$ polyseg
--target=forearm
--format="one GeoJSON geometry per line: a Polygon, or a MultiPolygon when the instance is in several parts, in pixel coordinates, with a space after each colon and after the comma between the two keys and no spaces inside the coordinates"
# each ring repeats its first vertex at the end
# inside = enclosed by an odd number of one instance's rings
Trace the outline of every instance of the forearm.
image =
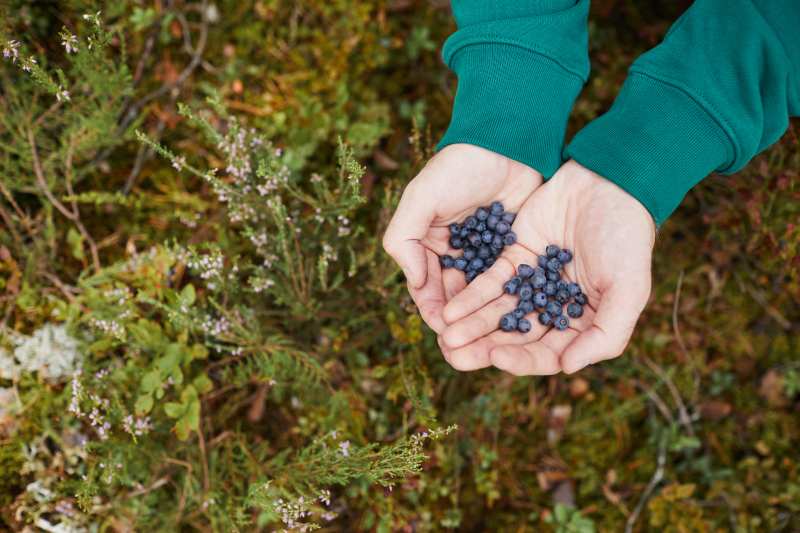
{"type": "Polygon", "coordinates": [[[787,129],[789,117],[800,114],[800,41],[796,36],[800,23],[800,3],[796,0],[698,0],[671,28],[662,44],[640,57],[630,69],[629,76],[611,110],[584,128],[567,147],[566,154],[588,168],[618,184],[645,205],[660,225],[679,204],[689,189],[713,171],[732,173],[742,168],[758,153],[777,140],[787,129]]]}
{"type": "Polygon", "coordinates": [[[546,177],[550,176],[560,167],[567,120],[575,99],[589,73],[587,28],[588,0],[453,0],[453,9],[459,29],[447,41],[443,50],[444,61],[458,75],[458,86],[451,123],[438,148],[457,143],[466,143],[483,147],[530,166],[546,177]]]}

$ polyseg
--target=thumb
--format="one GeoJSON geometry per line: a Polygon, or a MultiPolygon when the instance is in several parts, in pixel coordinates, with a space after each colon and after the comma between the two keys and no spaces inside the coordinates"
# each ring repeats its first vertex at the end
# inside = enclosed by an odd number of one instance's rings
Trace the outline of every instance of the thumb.
{"type": "Polygon", "coordinates": [[[427,277],[427,264],[426,249],[420,242],[426,235],[435,216],[435,210],[424,194],[420,194],[413,180],[405,190],[383,238],[383,246],[386,251],[399,264],[410,286],[416,290],[425,284],[427,277]]]}

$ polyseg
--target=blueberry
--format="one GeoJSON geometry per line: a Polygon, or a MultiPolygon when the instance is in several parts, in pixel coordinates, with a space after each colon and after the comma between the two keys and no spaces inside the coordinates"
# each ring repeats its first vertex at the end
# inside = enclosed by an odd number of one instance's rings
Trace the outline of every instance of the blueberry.
{"type": "Polygon", "coordinates": [[[546,271],[545,268],[541,267],[542,266],[538,266],[534,268],[533,276],[539,275],[544,276],[546,271]]]}
{"type": "Polygon", "coordinates": [[[517,273],[520,277],[524,279],[529,278],[533,275],[533,269],[530,265],[524,264],[520,264],[517,269],[517,273]]]}
{"type": "Polygon", "coordinates": [[[568,283],[566,281],[562,280],[558,280],[556,283],[557,290],[567,290],[568,283]]]}
{"type": "Polygon", "coordinates": [[[452,268],[454,265],[454,261],[455,261],[453,257],[449,255],[444,255],[440,257],[440,264],[442,268],[452,268]]]}
{"type": "Polygon", "coordinates": [[[547,256],[541,255],[539,257],[538,255],[537,263],[540,268],[545,269],[546,269],[547,264],[548,260],[547,256]]]}
{"type": "Polygon", "coordinates": [[[475,270],[470,270],[466,272],[465,277],[467,283],[471,283],[479,274],[479,272],[475,270]]]}
{"type": "Polygon", "coordinates": [[[486,224],[488,229],[493,230],[495,229],[497,224],[500,220],[500,217],[496,215],[491,215],[486,219],[486,224]]]}
{"type": "Polygon", "coordinates": [[[518,305],[518,309],[522,309],[523,310],[525,315],[532,313],[534,309],[534,305],[532,301],[530,300],[521,300],[518,305]]]}
{"type": "Polygon", "coordinates": [[[516,294],[520,288],[521,282],[520,278],[515,276],[510,279],[504,284],[503,289],[505,293],[512,295],[516,294]]]}
{"type": "Polygon", "coordinates": [[[557,290],[555,282],[551,281],[548,281],[544,286],[543,290],[546,295],[549,296],[553,296],[556,294],[557,290]]]}
{"type": "Polygon", "coordinates": [[[476,257],[470,261],[468,268],[471,270],[479,270],[484,267],[484,262],[481,258],[476,257]]]}
{"type": "Polygon", "coordinates": [[[512,231],[507,232],[503,237],[503,242],[506,246],[510,246],[516,243],[517,239],[517,238],[516,234],[512,231]]]}
{"type": "Polygon", "coordinates": [[[533,295],[533,289],[530,284],[524,283],[519,289],[519,296],[521,300],[530,300],[533,295]]]}
{"type": "Polygon", "coordinates": [[[557,282],[561,279],[561,275],[560,272],[556,271],[547,270],[546,272],[546,276],[547,280],[555,282],[557,282]]]}
{"type": "Polygon", "coordinates": [[[561,331],[566,330],[569,325],[569,319],[563,315],[555,318],[553,324],[555,328],[561,331]]]}
{"type": "Polygon", "coordinates": [[[569,263],[570,262],[572,258],[572,254],[569,250],[563,249],[556,256],[559,261],[563,264],[569,263]]]}
{"type": "Polygon", "coordinates": [[[538,319],[539,323],[545,326],[549,326],[552,322],[552,318],[550,314],[546,312],[543,312],[538,315],[538,319]]]}
{"type": "Polygon", "coordinates": [[[569,317],[574,318],[580,318],[583,314],[583,307],[579,304],[573,302],[573,303],[568,304],[567,309],[567,313],[569,317]]]}
{"type": "Polygon", "coordinates": [[[496,261],[494,257],[490,256],[489,257],[485,259],[485,265],[486,263],[487,268],[492,266],[495,262],[496,261]]]}
{"type": "Polygon", "coordinates": [[[475,217],[480,221],[484,221],[488,218],[489,214],[490,214],[488,209],[484,207],[480,207],[476,210],[475,215],[475,217]]]}
{"type": "Polygon", "coordinates": [[[475,230],[480,233],[481,233],[487,230],[486,224],[483,220],[476,225],[475,230]]]}
{"type": "Polygon", "coordinates": [[[531,279],[531,283],[534,289],[542,289],[547,282],[545,275],[543,274],[534,273],[531,279]]]}
{"type": "Polygon", "coordinates": [[[510,225],[505,222],[501,221],[499,222],[498,222],[495,228],[496,233],[500,235],[503,235],[510,231],[510,225]]]}
{"type": "Polygon", "coordinates": [[[557,290],[556,297],[556,298],[560,303],[564,304],[568,302],[570,298],[569,292],[565,289],[560,289],[562,290],[557,290]]]}
{"type": "Polygon", "coordinates": [[[554,272],[558,272],[561,268],[562,266],[558,259],[552,258],[548,260],[547,265],[547,269],[554,272]]]}
{"type": "Polygon", "coordinates": [[[513,331],[517,328],[518,321],[512,313],[508,313],[501,318],[499,325],[502,330],[508,332],[513,331]]]}
{"type": "Polygon", "coordinates": [[[559,302],[555,301],[549,301],[545,307],[546,312],[553,316],[558,316],[562,314],[562,306],[559,302]]]}
{"type": "Polygon", "coordinates": [[[473,229],[477,226],[478,222],[477,218],[474,216],[470,216],[466,218],[464,222],[464,226],[469,229],[473,229]]]}
{"type": "Polygon", "coordinates": [[[472,232],[474,233],[470,233],[467,239],[470,244],[475,247],[481,246],[482,242],[481,235],[476,232],[472,232]]]}
{"type": "Polygon", "coordinates": [[[503,214],[504,212],[504,207],[502,203],[498,201],[493,201],[490,207],[491,214],[499,216],[503,214]]]}
{"type": "Polygon", "coordinates": [[[454,268],[455,268],[460,271],[464,271],[467,269],[468,261],[468,260],[462,257],[460,257],[455,259],[454,264],[454,268]]]}
{"type": "Polygon", "coordinates": [[[465,240],[470,233],[472,231],[468,228],[462,225],[462,226],[458,236],[465,240]]]}
{"type": "Polygon", "coordinates": [[[570,296],[574,297],[581,293],[581,289],[579,285],[577,283],[571,282],[567,284],[567,289],[570,295],[570,296]]]}
{"type": "Polygon", "coordinates": [[[522,307],[517,307],[512,313],[512,314],[517,320],[521,319],[525,316],[526,312],[525,311],[522,307]]]}
{"type": "Polygon", "coordinates": [[[498,234],[495,234],[492,241],[492,247],[493,247],[500,250],[504,247],[502,236],[498,234]]]}
{"type": "Polygon", "coordinates": [[[582,306],[587,304],[588,300],[585,294],[581,292],[574,296],[574,301],[578,304],[582,306]]]}
{"type": "Polygon", "coordinates": [[[532,303],[535,307],[540,309],[544,308],[547,304],[547,295],[543,292],[536,292],[533,297],[532,303]]]}
{"type": "Polygon", "coordinates": [[[488,244],[492,242],[494,235],[494,233],[488,230],[486,230],[481,233],[481,238],[482,242],[488,244]]]}
{"type": "Polygon", "coordinates": [[[449,230],[451,235],[458,235],[461,230],[461,225],[457,223],[453,223],[449,225],[449,230]]]}
{"type": "Polygon", "coordinates": [[[505,222],[509,224],[513,224],[514,221],[517,214],[509,212],[505,212],[501,217],[501,219],[505,222]]]}
{"type": "Polygon", "coordinates": [[[523,318],[519,320],[518,321],[517,326],[517,330],[522,333],[528,333],[531,329],[532,326],[529,320],[523,318]]]}
{"type": "Polygon", "coordinates": [[[459,249],[463,248],[464,242],[462,238],[454,235],[450,237],[449,242],[450,246],[455,249],[459,249]]]}
{"type": "Polygon", "coordinates": [[[486,271],[489,267],[488,268],[485,264],[477,271],[480,273],[482,273],[486,271]]]}
{"type": "Polygon", "coordinates": [[[552,244],[547,246],[545,252],[547,257],[550,258],[556,258],[560,250],[559,246],[553,245],[552,244]]]}
{"type": "Polygon", "coordinates": [[[477,256],[477,249],[473,247],[469,246],[465,247],[467,248],[464,248],[463,256],[466,260],[470,261],[473,259],[477,256]]]}
{"type": "Polygon", "coordinates": [[[489,247],[484,245],[479,247],[478,250],[477,256],[484,260],[488,259],[491,255],[491,251],[489,247]]]}

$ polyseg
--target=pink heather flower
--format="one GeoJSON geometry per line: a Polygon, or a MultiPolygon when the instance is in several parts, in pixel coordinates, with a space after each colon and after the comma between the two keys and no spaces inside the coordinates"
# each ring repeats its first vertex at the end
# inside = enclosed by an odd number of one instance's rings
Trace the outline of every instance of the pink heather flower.
{"type": "Polygon", "coordinates": [[[182,170],[182,169],[186,164],[186,158],[182,156],[173,159],[172,164],[173,168],[178,171],[182,170]]]}
{"type": "Polygon", "coordinates": [[[78,41],[76,36],[69,33],[65,32],[61,34],[62,40],[62,44],[68,54],[73,53],[77,53],[78,49],[78,41]]]}
{"type": "Polygon", "coordinates": [[[9,40],[3,48],[3,56],[6,60],[10,58],[15,63],[19,56],[19,51],[20,43],[15,40],[9,40]]]}
{"type": "Polygon", "coordinates": [[[70,96],[69,92],[64,89],[62,88],[64,87],[59,87],[59,88],[56,93],[56,97],[59,102],[66,101],[70,101],[70,96]]]}
{"type": "Polygon", "coordinates": [[[349,451],[350,445],[349,439],[345,441],[341,442],[339,445],[339,450],[341,454],[345,457],[349,457],[350,453],[349,451]]]}

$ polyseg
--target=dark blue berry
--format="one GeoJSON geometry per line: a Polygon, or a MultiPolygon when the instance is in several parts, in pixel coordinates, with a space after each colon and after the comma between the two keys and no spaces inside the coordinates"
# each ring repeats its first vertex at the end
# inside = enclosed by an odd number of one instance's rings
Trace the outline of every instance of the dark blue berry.
{"type": "Polygon", "coordinates": [[[574,318],[580,318],[583,314],[583,307],[579,304],[573,302],[567,305],[567,313],[569,317],[574,318]]]}
{"type": "Polygon", "coordinates": [[[555,328],[561,331],[566,330],[569,325],[569,319],[563,315],[555,318],[553,324],[555,328]]]}
{"type": "Polygon", "coordinates": [[[534,308],[534,303],[530,300],[521,300],[518,305],[518,309],[522,309],[523,310],[525,315],[529,314],[529,313],[533,312],[534,308]]]}
{"type": "Polygon", "coordinates": [[[556,294],[557,290],[555,282],[551,281],[548,281],[544,286],[543,290],[546,295],[549,296],[553,296],[556,294]]]}
{"type": "Polygon", "coordinates": [[[563,264],[565,264],[569,263],[572,259],[572,254],[569,250],[563,249],[556,256],[559,261],[563,264]]]}
{"type": "Polygon", "coordinates": [[[476,231],[480,233],[481,233],[487,230],[486,224],[485,221],[480,221],[475,228],[476,231]]]}
{"type": "Polygon", "coordinates": [[[553,245],[552,244],[547,246],[545,251],[548,258],[556,258],[560,250],[559,246],[553,245]]]}
{"type": "Polygon", "coordinates": [[[550,314],[546,312],[543,312],[538,315],[538,319],[539,323],[545,326],[549,326],[552,322],[552,318],[550,314]]]}
{"type": "Polygon", "coordinates": [[[533,289],[530,284],[524,283],[519,289],[519,295],[520,299],[525,300],[530,300],[533,295],[533,289]]]}
{"type": "Polygon", "coordinates": [[[517,328],[518,321],[512,313],[508,313],[501,318],[499,325],[502,330],[508,332],[513,331],[517,328]]]}
{"type": "Polygon", "coordinates": [[[539,257],[538,255],[537,263],[540,268],[545,269],[546,269],[547,264],[548,260],[547,256],[541,255],[539,257]]]}
{"type": "Polygon", "coordinates": [[[502,250],[504,246],[502,236],[498,234],[495,234],[492,241],[492,247],[493,247],[499,250],[502,250]]]}
{"type": "Polygon", "coordinates": [[[563,304],[568,302],[570,298],[569,292],[565,289],[560,289],[562,290],[557,290],[556,297],[556,298],[559,302],[563,304]]]}
{"type": "Polygon", "coordinates": [[[567,290],[568,283],[566,281],[562,280],[558,280],[556,283],[557,290],[567,290]]]}
{"type": "Polygon", "coordinates": [[[475,213],[475,217],[480,221],[484,221],[488,218],[489,214],[490,214],[488,209],[484,207],[481,207],[477,209],[475,213]]]}
{"type": "Polygon", "coordinates": [[[473,247],[469,246],[468,245],[465,249],[464,247],[463,257],[469,261],[473,260],[477,255],[477,249],[473,247]]]}
{"type": "Polygon", "coordinates": [[[470,261],[468,268],[471,270],[479,270],[484,267],[484,262],[481,258],[476,257],[470,261]]]}
{"type": "Polygon", "coordinates": [[[520,264],[517,269],[517,273],[521,278],[525,279],[530,278],[533,274],[533,269],[530,265],[524,264],[520,264]]]}
{"type": "Polygon", "coordinates": [[[577,283],[571,282],[567,284],[567,289],[570,295],[570,296],[574,297],[581,293],[581,289],[579,285],[577,283]]]}
{"type": "Polygon", "coordinates": [[[467,283],[471,283],[479,274],[479,272],[475,270],[470,270],[466,272],[465,277],[467,283]]]}
{"type": "Polygon", "coordinates": [[[444,268],[452,268],[454,265],[454,261],[455,261],[453,257],[449,255],[444,255],[440,257],[440,265],[444,268]]]}
{"type": "Polygon", "coordinates": [[[503,241],[504,245],[509,246],[514,245],[517,241],[517,237],[515,233],[516,232],[510,231],[503,236],[503,241]]]}
{"type": "Polygon", "coordinates": [[[509,224],[513,224],[514,221],[517,214],[509,212],[504,212],[501,218],[504,222],[505,222],[509,224]]]}
{"type": "Polygon", "coordinates": [[[588,300],[585,294],[581,292],[576,295],[575,294],[574,301],[577,303],[582,306],[587,304],[588,300]]]}
{"type": "Polygon", "coordinates": [[[499,222],[498,222],[495,228],[496,233],[500,235],[503,235],[510,231],[510,225],[505,222],[501,221],[499,222]]]}
{"type": "Polygon", "coordinates": [[[531,329],[532,326],[529,320],[523,318],[519,320],[518,321],[517,326],[517,330],[522,333],[528,333],[531,329]]]}
{"type": "Polygon", "coordinates": [[[534,268],[534,272],[533,275],[536,276],[536,275],[540,275],[544,276],[546,271],[545,268],[541,267],[542,266],[538,266],[534,268]]]}
{"type": "Polygon", "coordinates": [[[460,257],[455,259],[454,264],[454,268],[455,268],[460,271],[464,271],[467,269],[468,261],[468,260],[462,257],[460,257]]]}
{"type": "Polygon", "coordinates": [[[504,207],[502,203],[498,201],[493,201],[490,207],[491,214],[500,216],[501,215],[502,215],[504,211],[504,207]]]}
{"type": "Polygon", "coordinates": [[[469,234],[470,234],[471,230],[468,228],[462,225],[459,235],[462,239],[466,239],[469,234]]]}
{"type": "Polygon", "coordinates": [[[477,247],[480,246],[482,242],[481,237],[477,232],[473,232],[468,235],[467,239],[471,246],[477,247]]]}
{"type": "Polygon", "coordinates": [[[449,225],[449,230],[451,235],[458,235],[461,230],[461,225],[457,223],[453,223],[449,225]]]}
{"type": "Polygon", "coordinates": [[[478,271],[480,273],[482,273],[486,271],[489,267],[484,264],[478,271]]]}
{"type": "Polygon", "coordinates": [[[562,306],[559,302],[555,301],[549,301],[545,307],[546,312],[547,312],[552,316],[558,316],[562,314],[562,306]]]}
{"type": "Polygon", "coordinates": [[[560,272],[556,271],[547,270],[546,272],[546,276],[547,280],[555,282],[557,282],[561,279],[561,275],[560,272]]]}
{"type": "Polygon", "coordinates": [[[536,273],[531,277],[531,283],[534,289],[542,289],[547,282],[545,275],[536,273]]]}
{"type": "Polygon", "coordinates": [[[526,315],[525,310],[520,307],[519,307],[512,311],[513,316],[518,320],[523,318],[526,315]]]}
{"type": "Polygon", "coordinates": [[[462,238],[454,235],[450,237],[449,242],[450,246],[455,249],[459,249],[463,248],[464,242],[462,238]]]}
{"type": "Polygon", "coordinates": [[[485,263],[487,267],[487,268],[492,266],[495,262],[495,258],[491,256],[489,256],[489,257],[485,259],[485,263]]]}
{"type": "Polygon", "coordinates": [[[464,226],[469,229],[473,229],[477,226],[478,222],[477,218],[474,216],[470,216],[466,218],[464,222],[464,226]]]}
{"type": "Polygon", "coordinates": [[[481,233],[481,238],[482,242],[488,244],[492,242],[494,235],[494,233],[488,230],[486,230],[481,233]]]}
{"type": "Polygon", "coordinates": [[[548,260],[547,265],[547,269],[554,272],[558,272],[561,268],[562,266],[558,259],[552,258],[548,260]]]}
{"type": "Polygon", "coordinates": [[[504,284],[503,289],[507,294],[513,295],[517,293],[520,287],[521,283],[520,278],[515,276],[510,279],[504,284]]]}
{"type": "Polygon", "coordinates": [[[488,217],[486,221],[487,228],[491,230],[495,229],[497,224],[500,220],[499,216],[493,214],[488,217]]]}
{"type": "Polygon", "coordinates": [[[489,247],[487,246],[480,246],[478,249],[478,257],[479,257],[485,260],[489,258],[491,255],[491,251],[489,247]]]}
{"type": "Polygon", "coordinates": [[[547,304],[547,295],[543,292],[536,292],[533,297],[532,302],[536,308],[544,308],[547,304]]]}

